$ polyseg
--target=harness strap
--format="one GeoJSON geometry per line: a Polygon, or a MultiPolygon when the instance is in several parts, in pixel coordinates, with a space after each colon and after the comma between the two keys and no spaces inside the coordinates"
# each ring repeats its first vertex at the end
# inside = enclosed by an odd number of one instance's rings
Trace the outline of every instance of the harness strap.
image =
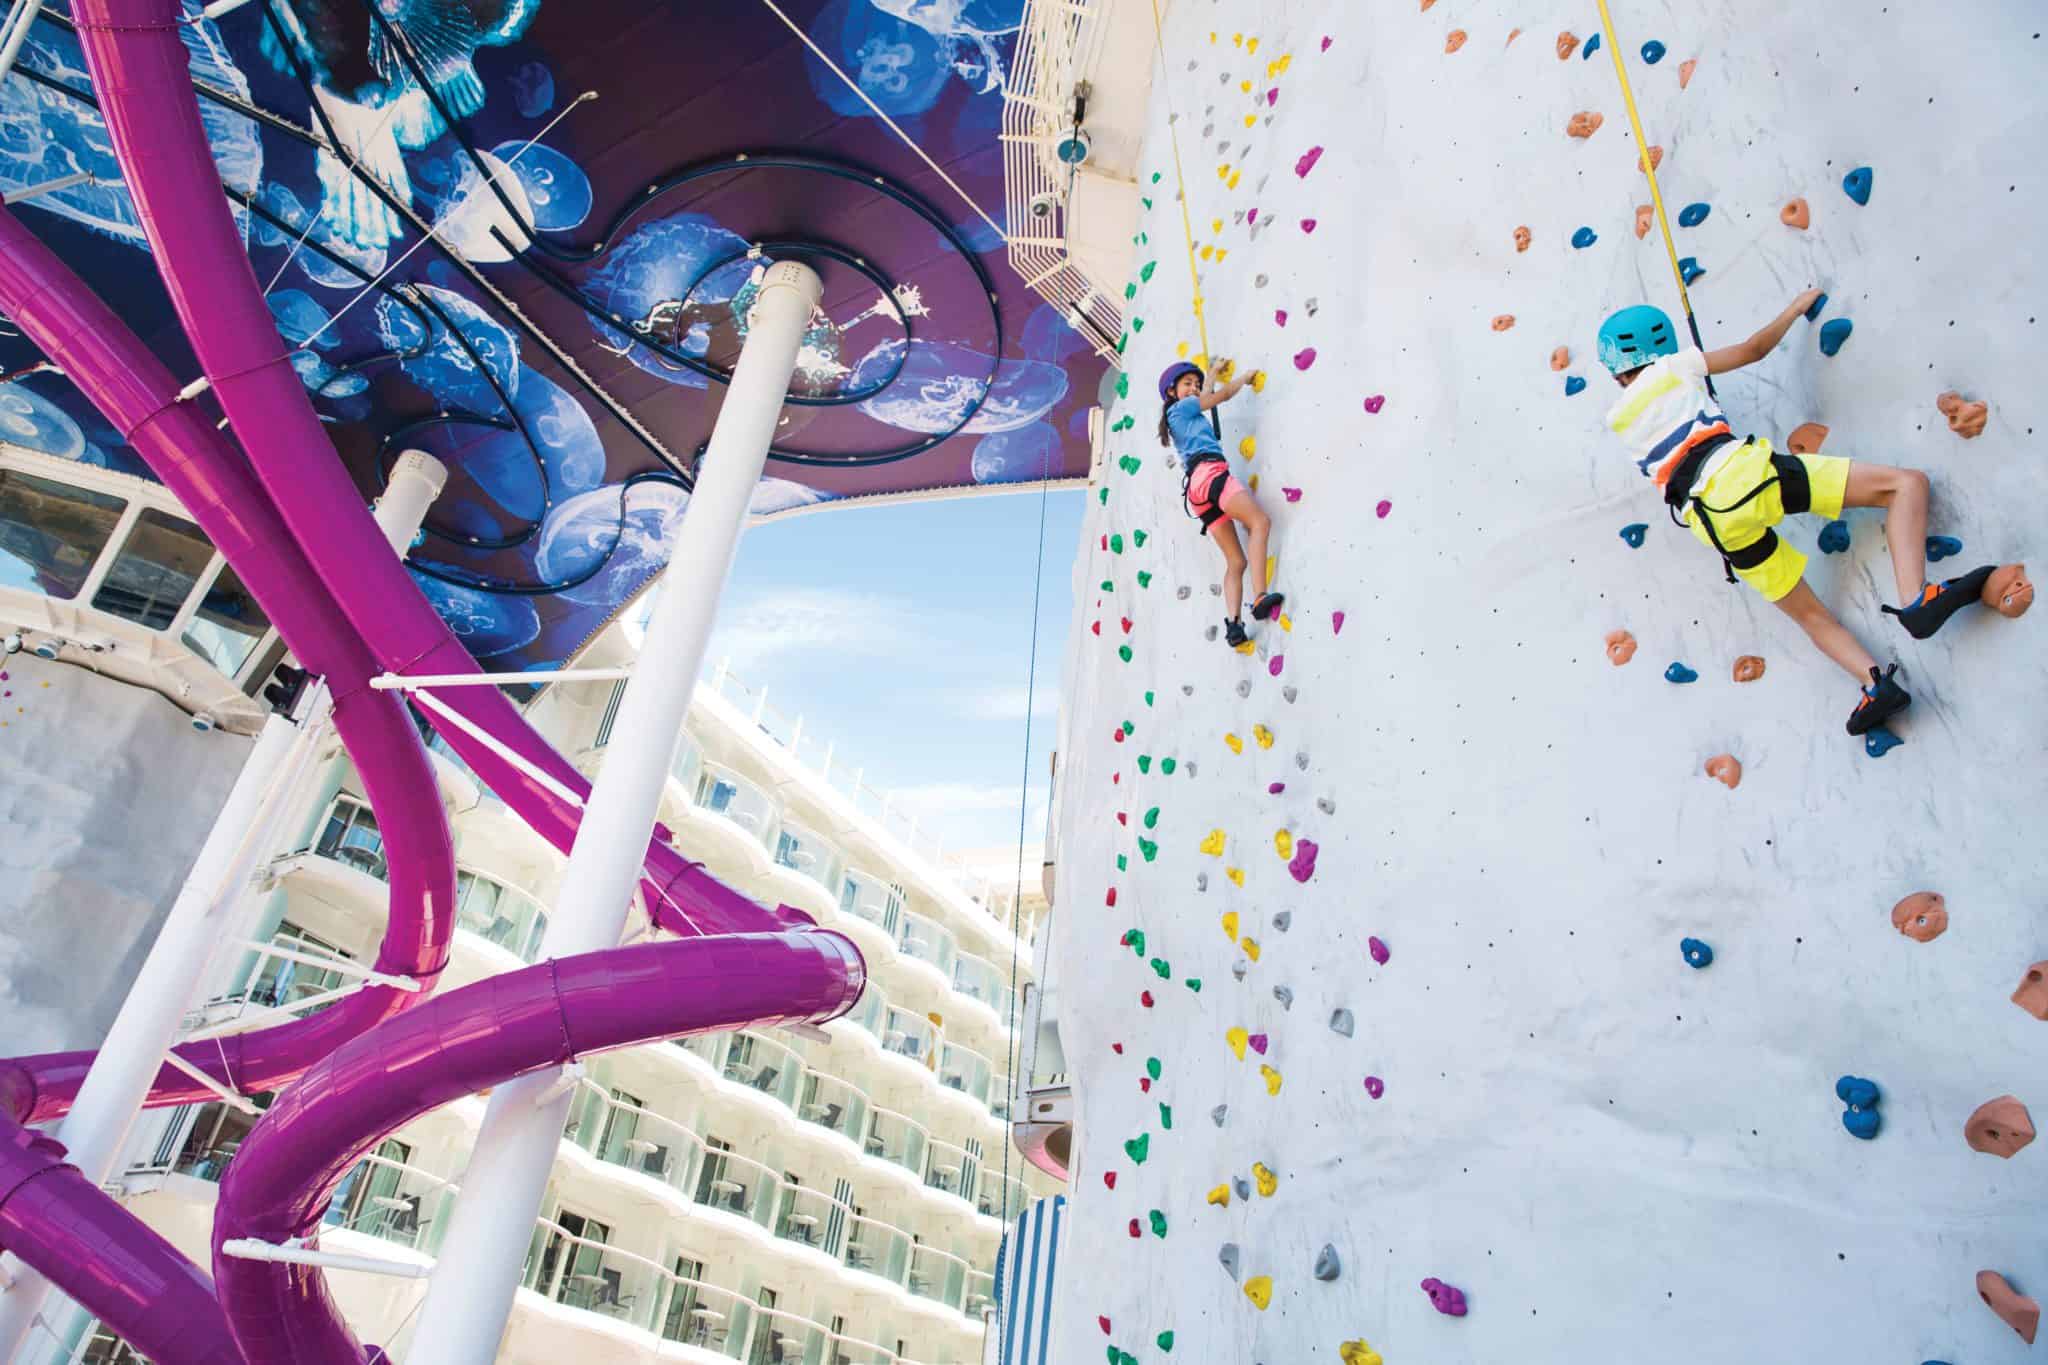
{"type": "Polygon", "coordinates": [[[1765,562],[1779,547],[1775,529],[1768,529],[1755,541],[1732,552],[1722,543],[1710,514],[1726,515],[1741,508],[1774,485],[1785,484],[1786,511],[1805,511],[1810,505],[1810,486],[1803,463],[1772,456],[1773,474],[1728,506],[1714,507],[1689,491],[1705,458],[1732,438],[1724,436],[1705,443],[1690,453],[1666,486],[1666,499],[1674,523],[1683,525],[1677,510],[1688,503],[1723,561],[1726,582],[1737,584],[1736,570],[1754,568],[1765,562]],[[1791,505],[1796,499],[1800,504],[1796,509],[1791,505]]]}

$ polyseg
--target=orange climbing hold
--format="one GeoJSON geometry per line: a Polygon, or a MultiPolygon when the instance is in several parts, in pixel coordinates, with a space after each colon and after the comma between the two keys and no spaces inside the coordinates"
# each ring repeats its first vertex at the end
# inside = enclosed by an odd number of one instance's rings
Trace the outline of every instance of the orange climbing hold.
{"type": "Polygon", "coordinates": [[[1555,372],[1560,372],[1566,369],[1570,363],[1570,352],[1568,347],[1560,346],[1553,350],[1550,360],[1550,368],[1555,372]]]}
{"type": "Polygon", "coordinates": [[[1504,332],[1512,329],[1515,324],[1515,317],[1511,314],[1502,314],[1494,317],[1491,322],[1491,329],[1496,332],[1504,332]]]}
{"type": "Polygon", "coordinates": [[[2034,586],[2027,577],[2024,563],[2017,563],[1997,568],[1987,581],[1980,594],[1980,601],[2008,619],[2016,619],[2024,614],[2033,603],[2035,595],[2034,586]]]}
{"type": "Polygon", "coordinates": [[[1654,222],[1654,205],[1645,204],[1636,207],[1634,233],[1640,240],[1646,237],[1654,222]]]}
{"type": "Polygon", "coordinates": [[[1731,790],[1735,789],[1741,781],[1742,769],[1740,762],[1731,755],[1724,753],[1709,759],[1704,766],[1705,775],[1721,782],[1731,790]]]}
{"type": "Polygon", "coordinates": [[[1569,31],[1564,31],[1559,34],[1556,44],[1557,57],[1561,61],[1569,59],[1580,43],[1580,39],[1574,34],[1569,31]]]}
{"type": "Polygon", "coordinates": [[[1738,683],[1745,683],[1757,680],[1764,675],[1766,664],[1762,656],[1744,655],[1737,658],[1733,667],[1733,680],[1738,683]]]}
{"type": "Polygon", "coordinates": [[[1434,4],[1436,0],[1420,0],[1420,12],[1427,12],[1434,4]]]}
{"type": "Polygon", "coordinates": [[[1686,88],[1696,69],[1698,63],[1698,59],[1687,59],[1681,63],[1678,69],[1679,73],[1679,83],[1682,90],[1686,88]]]}
{"type": "Polygon", "coordinates": [[[2037,1019],[2048,1021],[2048,960],[2044,960],[2029,967],[2010,999],[2037,1019]]]}
{"type": "Polygon", "coordinates": [[[1519,28],[1512,28],[1504,46],[1504,47],[1512,44],[1515,39],[1523,31],[1519,28]]]}
{"type": "Polygon", "coordinates": [[[1780,218],[1783,224],[1804,231],[1810,227],[1811,219],[1810,207],[1804,197],[1794,197],[1781,208],[1780,218]]]}
{"type": "Polygon", "coordinates": [[[1823,424],[1808,422],[1800,425],[1791,432],[1787,439],[1788,449],[1795,454],[1806,455],[1819,453],[1829,434],[1830,428],[1823,424]]]}
{"type": "Polygon", "coordinates": [[[1603,125],[1605,119],[1600,113],[1589,111],[1581,111],[1574,114],[1568,122],[1567,131],[1568,136],[1579,139],[1587,139],[1603,125]]]}
{"type": "Polygon", "coordinates": [[[1947,418],[1950,430],[1965,439],[1972,439],[1983,434],[1988,416],[1988,405],[1982,401],[1965,401],[1959,393],[1951,391],[1941,394],[1937,401],[1938,410],[1947,418]]]}
{"type": "Polygon", "coordinates": [[[1517,253],[1522,253],[1528,251],[1531,241],[1531,230],[1526,226],[1519,226],[1514,230],[1513,237],[1517,253]]]}
{"type": "Polygon", "coordinates": [[[1446,54],[1455,53],[1465,45],[1468,36],[1464,30],[1453,30],[1447,35],[1445,47],[1446,54]]]}
{"type": "MultiPolygon", "coordinates": [[[[1653,171],[1660,168],[1664,153],[1663,148],[1659,145],[1652,145],[1648,151],[1648,170],[1653,171]]],[[[1638,157],[1638,170],[1645,170],[1642,156],[1638,157]]]]}
{"type": "Polygon", "coordinates": [[[1625,630],[1615,630],[1605,637],[1606,654],[1611,664],[1618,667],[1627,664],[1633,657],[1637,648],[1637,642],[1631,633],[1625,630]]]}

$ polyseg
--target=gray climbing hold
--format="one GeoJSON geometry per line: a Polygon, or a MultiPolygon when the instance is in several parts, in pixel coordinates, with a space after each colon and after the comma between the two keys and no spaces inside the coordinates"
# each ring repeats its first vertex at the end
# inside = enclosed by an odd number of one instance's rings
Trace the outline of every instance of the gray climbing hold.
{"type": "Polygon", "coordinates": [[[1304,307],[1306,312],[1310,317],[1314,317],[1317,313],[1319,308],[1319,302],[1317,298],[1311,297],[1305,301],[1304,307]]]}
{"type": "Polygon", "coordinates": [[[1205,630],[1205,639],[1212,642],[1218,638],[1220,627],[1212,624],[1205,630]]]}
{"type": "Polygon", "coordinates": [[[1222,593],[1220,584],[1212,583],[1208,586],[1212,597],[1220,597],[1222,593]]]}
{"type": "Polygon", "coordinates": [[[1195,694],[1192,684],[1182,684],[1183,696],[1191,697],[1195,694]]]}
{"type": "Polygon", "coordinates": [[[1225,1243],[1219,1250],[1219,1262],[1235,1282],[1239,1277],[1239,1247],[1234,1243],[1225,1243]]]}
{"type": "Polygon", "coordinates": [[[1197,764],[1191,760],[1186,762],[1182,765],[1184,770],[1189,778],[1195,778],[1197,771],[1197,764]]]}
{"type": "Polygon", "coordinates": [[[1286,932],[1291,926],[1292,914],[1291,910],[1276,913],[1272,919],[1273,927],[1280,932],[1286,932]]]}
{"type": "Polygon", "coordinates": [[[1319,797],[1316,803],[1319,810],[1326,815],[1334,815],[1334,799],[1327,797],[1319,797]]]}
{"type": "Polygon", "coordinates": [[[1196,882],[1198,891],[1206,891],[1208,887],[1208,876],[1206,872],[1198,872],[1196,882]]]}
{"type": "Polygon", "coordinates": [[[1254,283],[1256,288],[1262,289],[1268,286],[1269,280],[1268,274],[1260,273],[1255,276],[1254,283]]]}
{"type": "Polygon", "coordinates": [[[1354,1021],[1352,1013],[1348,1008],[1339,1007],[1333,1011],[1329,1024],[1332,1031],[1349,1038],[1354,1036],[1354,1021]]]}
{"type": "Polygon", "coordinates": [[[1283,687],[1283,699],[1290,704],[1296,701],[1298,694],[1298,690],[1295,686],[1290,685],[1283,687]]]}
{"type": "Polygon", "coordinates": [[[1333,1245],[1326,1244],[1317,1257],[1313,1272],[1316,1279],[1327,1282],[1338,1280],[1341,1273],[1341,1265],[1339,1257],[1333,1245]]]}
{"type": "Polygon", "coordinates": [[[1223,1126],[1228,1112],[1228,1104],[1220,1104],[1211,1111],[1212,1122],[1219,1128],[1223,1126]]]}
{"type": "Polygon", "coordinates": [[[1243,958],[1239,958],[1233,964],[1231,970],[1235,979],[1242,982],[1248,971],[1248,962],[1243,958]]]}
{"type": "Polygon", "coordinates": [[[1236,691],[1238,696],[1242,699],[1250,697],[1251,685],[1249,680],[1241,680],[1237,685],[1236,691]]]}
{"type": "Polygon", "coordinates": [[[1242,1176],[1234,1176],[1232,1180],[1233,1191],[1240,1200],[1248,1200],[1251,1195],[1251,1183],[1242,1176]]]}
{"type": "Polygon", "coordinates": [[[1191,595],[1191,588],[1185,585],[1178,588],[1176,596],[1178,600],[1185,601],[1189,599],[1191,595]]]}
{"type": "Polygon", "coordinates": [[[1213,136],[1214,132],[1214,125],[1213,122],[1204,126],[1203,133],[1204,137],[1213,136]]]}
{"type": "Polygon", "coordinates": [[[1309,755],[1304,751],[1298,751],[1295,755],[1295,761],[1299,770],[1306,771],[1309,765],[1309,755]]]}
{"type": "Polygon", "coordinates": [[[1290,988],[1284,985],[1276,985],[1273,991],[1274,996],[1282,1005],[1284,1010],[1291,1010],[1291,1005],[1293,1001],[1293,993],[1290,988]]]}
{"type": "Polygon", "coordinates": [[[1234,223],[1241,225],[1244,223],[1246,216],[1246,211],[1240,210],[1234,213],[1233,217],[1234,223]]]}

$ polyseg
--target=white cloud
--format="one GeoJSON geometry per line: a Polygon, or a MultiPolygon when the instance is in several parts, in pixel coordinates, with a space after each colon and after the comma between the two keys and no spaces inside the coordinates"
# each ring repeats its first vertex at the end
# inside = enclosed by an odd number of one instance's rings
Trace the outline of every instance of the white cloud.
{"type": "Polygon", "coordinates": [[[1035,720],[1057,717],[1061,698],[1056,687],[1040,686],[1032,691],[1027,704],[1027,688],[1018,686],[983,690],[963,699],[963,713],[985,719],[998,720],[1023,720],[1028,704],[1035,720]]]}
{"type": "MultiPolygon", "coordinates": [[[[917,817],[921,828],[934,834],[951,847],[966,847],[1002,844],[1015,840],[1020,789],[1013,783],[936,782],[890,789],[892,809],[917,817]]],[[[1049,794],[1044,785],[1034,785],[1022,792],[1026,805],[1024,833],[1027,842],[1043,837],[1049,794]]]]}
{"type": "Polygon", "coordinates": [[[725,605],[709,652],[712,658],[729,657],[733,670],[744,679],[767,658],[795,653],[828,650],[841,655],[870,657],[903,653],[915,648],[921,635],[913,606],[907,600],[839,589],[799,587],[778,590],[736,600],[725,605]]]}

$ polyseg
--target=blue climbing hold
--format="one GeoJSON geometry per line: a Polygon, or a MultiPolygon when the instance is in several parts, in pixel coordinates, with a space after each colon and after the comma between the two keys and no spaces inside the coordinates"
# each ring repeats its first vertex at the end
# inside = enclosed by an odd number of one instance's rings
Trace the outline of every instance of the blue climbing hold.
{"type": "Polygon", "coordinates": [[[1867,756],[1874,758],[1881,758],[1893,748],[1904,742],[1900,737],[1883,727],[1875,727],[1864,735],[1867,756]]]}
{"type": "Polygon", "coordinates": [[[1708,218],[1712,209],[1709,204],[1702,202],[1695,202],[1684,207],[1679,214],[1679,222],[1682,227],[1690,228],[1697,226],[1708,218]]]}
{"type": "Polygon", "coordinates": [[[1710,965],[1715,957],[1711,946],[1702,940],[1691,937],[1681,939],[1681,950],[1686,962],[1695,969],[1701,969],[1710,965]]]}
{"type": "Polygon", "coordinates": [[[1853,323],[1848,318],[1836,318],[1824,323],[1820,330],[1819,347],[1824,356],[1834,357],[1849,337],[1853,329],[1853,323]]]}
{"type": "Polygon", "coordinates": [[[1641,49],[1642,58],[1646,64],[1654,65],[1665,56],[1667,50],[1664,44],[1656,40],[1651,40],[1644,43],[1641,49]]]}
{"type": "Polygon", "coordinates": [[[1630,523],[1621,528],[1619,533],[1621,538],[1632,548],[1639,548],[1644,544],[1648,523],[1630,523]]]}
{"type": "Polygon", "coordinates": [[[1804,316],[1810,321],[1817,320],[1829,301],[1829,295],[1824,292],[1818,294],[1815,300],[1805,312],[1804,316]]]}
{"type": "Polygon", "coordinates": [[[1572,235],[1571,244],[1574,248],[1583,249],[1593,245],[1597,240],[1597,234],[1588,226],[1582,226],[1572,235]]]}
{"type": "Polygon", "coordinates": [[[1664,672],[1664,676],[1667,681],[1676,684],[1689,684],[1697,681],[1699,675],[1696,671],[1689,668],[1682,663],[1674,661],[1664,672]]]}
{"type": "Polygon", "coordinates": [[[1685,257],[1680,259],[1679,266],[1682,283],[1688,287],[1705,273],[1704,269],[1699,266],[1695,257],[1685,257]]]}
{"type": "Polygon", "coordinates": [[[1881,1119],[1876,1107],[1881,1098],[1878,1086],[1868,1079],[1845,1075],[1838,1079],[1835,1089],[1836,1094],[1846,1107],[1842,1117],[1843,1125],[1852,1135],[1864,1140],[1875,1138],[1881,1126],[1881,1119]]]}
{"type": "Polygon", "coordinates": [[[1853,170],[1844,177],[1842,183],[1845,193],[1860,206],[1868,205],[1872,187],[1873,173],[1872,168],[1865,166],[1853,170]]]}
{"type": "Polygon", "coordinates": [[[1850,532],[1846,521],[1838,519],[1829,522],[1821,531],[1818,541],[1819,549],[1825,554],[1835,554],[1847,551],[1850,547],[1850,532]]]}
{"type": "Polygon", "coordinates": [[[1601,42],[1601,34],[1596,32],[1586,42],[1582,51],[1582,59],[1589,59],[1599,49],[1601,42]]]}
{"type": "Polygon", "coordinates": [[[1565,386],[1565,393],[1567,397],[1574,396],[1586,388],[1586,380],[1579,376],[1574,375],[1566,377],[1565,386]]]}
{"type": "Polygon", "coordinates": [[[1958,538],[1943,535],[1927,537],[1925,543],[1925,555],[1928,562],[1937,562],[1962,552],[1963,544],[1958,538]]]}

